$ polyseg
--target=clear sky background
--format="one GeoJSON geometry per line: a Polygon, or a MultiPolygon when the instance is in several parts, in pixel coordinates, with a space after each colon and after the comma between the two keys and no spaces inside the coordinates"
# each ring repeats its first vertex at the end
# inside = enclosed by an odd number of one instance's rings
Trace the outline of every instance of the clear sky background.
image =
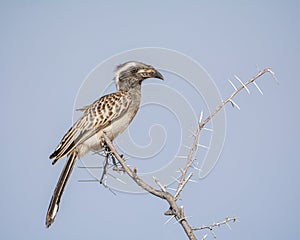
{"type": "MultiPolygon", "coordinates": [[[[275,84],[271,77],[265,76],[259,80],[264,96],[253,88],[251,96],[244,92],[235,99],[241,110],[227,106],[227,135],[223,151],[216,167],[206,178],[188,186],[182,196],[182,203],[191,224],[197,226],[221,220],[228,216],[237,216],[241,222],[231,224],[231,232],[226,226],[216,229],[217,239],[299,239],[300,190],[299,164],[299,73],[300,51],[299,18],[300,6],[299,1],[152,1],[0,1],[0,45],[1,165],[0,184],[1,198],[0,239],[186,239],[179,225],[171,223],[163,225],[167,219],[163,214],[167,207],[166,203],[148,195],[114,194],[95,183],[79,183],[78,180],[89,178],[89,174],[84,170],[76,168],[66,189],[56,221],[50,229],[45,229],[44,220],[50,197],[65,160],[52,167],[48,156],[71,124],[74,99],[79,88],[86,76],[98,63],[119,52],[139,47],[162,47],[177,50],[193,58],[205,67],[216,83],[224,99],[232,90],[227,80],[236,74],[245,79],[256,74],[256,65],[262,68],[271,66],[281,84],[275,84]]],[[[205,232],[196,234],[200,239],[205,232]]]]}

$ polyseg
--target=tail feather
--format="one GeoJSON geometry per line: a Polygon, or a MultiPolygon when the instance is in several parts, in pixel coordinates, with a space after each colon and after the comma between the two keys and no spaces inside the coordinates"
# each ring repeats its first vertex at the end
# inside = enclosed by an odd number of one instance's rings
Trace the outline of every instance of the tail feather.
{"type": "Polygon", "coordinates": [[[67,182],[75,164],[77,157],[77,153],[75,152],[69,155],[64,167],[62,171],[60,176],[53,194],[49,205],[46,217],[46,221],[45,223],[47,228],[50,227],[53,222],[58,211],[59,207],[60,200],[67,182]]]}

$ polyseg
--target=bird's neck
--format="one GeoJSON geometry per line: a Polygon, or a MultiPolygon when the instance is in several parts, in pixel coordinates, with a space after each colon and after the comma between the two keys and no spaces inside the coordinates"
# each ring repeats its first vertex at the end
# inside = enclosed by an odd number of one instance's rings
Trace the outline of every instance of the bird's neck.
{"type": "Polygon", "coordinates": [[[132,88],[127,91],[130,95],[132,99],[132,101],[139,104],[141,100],[141,85],[138,85],[140,86],[136,86],[135,88],[132,88]]]}

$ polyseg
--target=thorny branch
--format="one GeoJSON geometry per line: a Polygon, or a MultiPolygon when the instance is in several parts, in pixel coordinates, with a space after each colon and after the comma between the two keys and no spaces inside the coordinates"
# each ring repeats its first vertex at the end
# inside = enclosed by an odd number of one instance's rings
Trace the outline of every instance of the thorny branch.
{"type": "MultiPolygon", "coordinates": [[[[193,231],[197,231],[206,229],[210,230],[210,233],[214,236],[212,237],[216,238],[216,235],[214,231],[212,230],[216,227],[220,227],[222,225],[227,225],[229,229],[231,229],[229,225],[229,222],[235,222],[239,220],[235,217],[226,217],[225,220],[218,222],[212,224],[207,226],[208,225],[204,225],[200,227],[194,228],[192,228],[193,231]]],[[[206,239],[207,235],[206,235],[201,239],[206,239]]]]}
{"type": "MultiPolygon", "coordinates": [[[[137,169],[135,168],[132,170],[125,162],[123,158],[119,155],[114,146],[108,137],[103,133],[103,139],[110,151],[110,154],[117,159],[120,164],[122,168],[135,183],[143,189],[153,195],[159,198],[163,199],[167,201],[169,205],[169,210],[165,211],[165,215],[170,215],[175,217],[184,230],[186,234],[190,240],[196,240],[196,237],[193,231],[206,229],[210,229],[215,238],[215,236],[212,230],[213,228],[224,224],[228,224],[229,221],[236,221],[235,217],[230,218],[226,218],[224,221],[207,226],[203,226],[198,228],[192,228],[189,224],[184,214],[183,207],[178,206],[177,201],[180,194],[183,189],[192,176],[192,172],[186,177],[188,171],[194,161],[194,155],[197,149],[199,136],[202,129],[229,101],[232,105],[237,106],[233,101],[233,99],[239,92],[245,88],[248,92],[247,86],[266,73],[271,73],[274,78],[274,74],[270,68],[266,68],[253,77],[245,83],[241,82],[241,86],[237,88],[233,85],[234,87],[234,92],[224,101],[220,105],[216,107],[215,111],[210,114],[203,122],[202,119],[202,112],[199,122],[198,126],[195,132],[193,142],[188,155],[186,159],[186,163],[185,167],[181,171],[181,176],[176,191],[173,195],[167,191],[165,187],[160,183],[158,179],[154,178],[154,180],[159,187],[159,189],[156,189],[143,181],[137,174],[137,169]]],[[[255,83],[255,85],[261,93],[261,91],[255,83]]]]}
{"type": "MultiPolygon", "coordinates": [[[[265,70],[259,71],[257,75],[256,75],[246,82],[245,83],[241,82],[241,86],[237,88],[231,83],[232,84],[234,88],[234,92],[225,100],[218,106],[216,108],[204,121],[202,121],[203,113],[200,114],[200,118],[198,126],[193,136],[194,137],[193,142],[188,155],[186,159],[186,163],[185,167],[181,171],[181,176],[180,178],[176,193],[177,195],[176,201],[178,197],[178,192],[182,191],[182,186],[186,180],[186,175],[189,169],[193,163],[195,159],[194,160],[194,155],[197,149],[199,137],[201,131],[208,122],[229,102],[233,105],[238,107],[233,101],[233,99],[239,92],[245,88],[249,92],[247,86],[266,73],[270,73],[274,79],[276,77],[275,76],[273,72],[270,68],[266,68],[265,70]]],[[[255,85],[259,90],[261,93],[261,91],[256,83],[255,85]]]]}
{"type": "Polygon", "coordinates": [[[213,230],[214,227],[218,227],[225,224],[227,225],[228,223],[232,221],[233,222],[237,221],[237,218],[235,217],[228,217],[223,221],[219,221],[221,222],[214,223],[208,226],[204,225],[200,227],[194,228],[192,228],[194,231],[207,229],[212,230],[213,230]]]}

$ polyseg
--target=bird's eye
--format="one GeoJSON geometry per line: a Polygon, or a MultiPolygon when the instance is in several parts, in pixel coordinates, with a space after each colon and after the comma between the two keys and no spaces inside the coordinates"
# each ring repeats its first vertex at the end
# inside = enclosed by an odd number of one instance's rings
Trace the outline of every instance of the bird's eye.
{"type": "Polygon", "coordinates": [[[137,73],[138,69],[134,67],[133,67],[131,71],[133,73],[137,73]]]}

